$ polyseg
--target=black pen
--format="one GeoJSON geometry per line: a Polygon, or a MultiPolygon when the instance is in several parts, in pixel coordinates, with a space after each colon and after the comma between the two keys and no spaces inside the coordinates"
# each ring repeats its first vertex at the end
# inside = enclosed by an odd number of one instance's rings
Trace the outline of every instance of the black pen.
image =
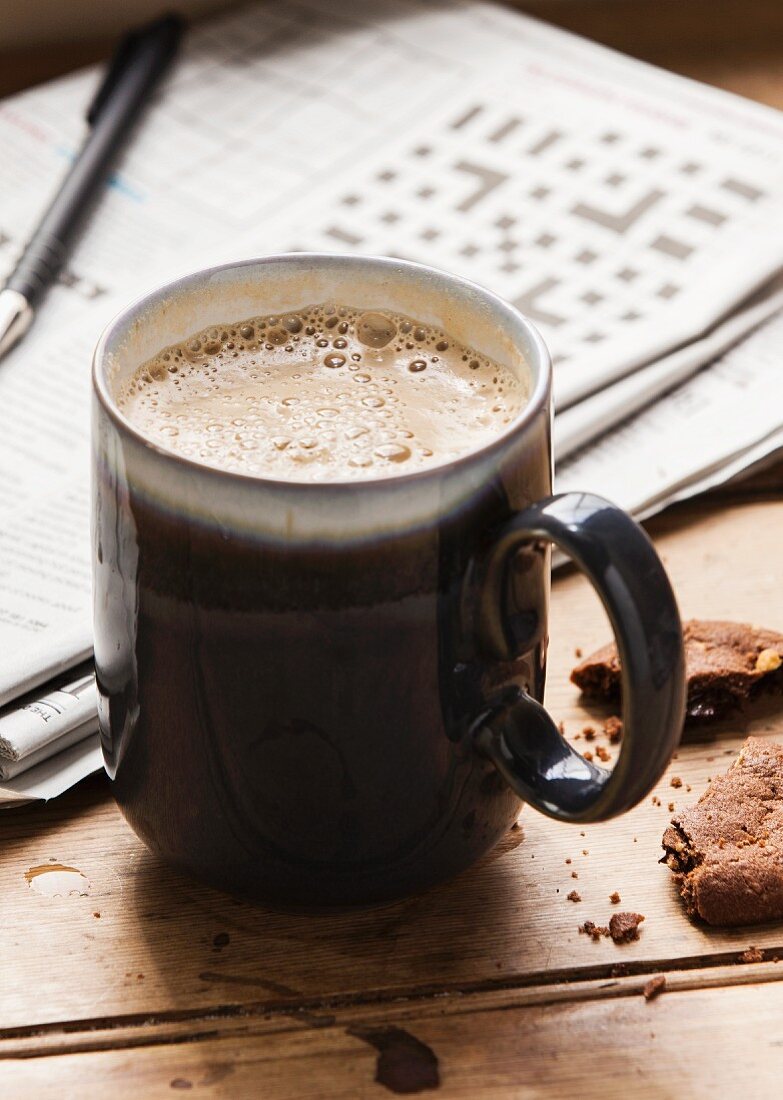
{"type": "Polygon", "coordinates": [[[118,150],[153,88],[175,55],[185,23],[179,16],[171,14],[128,34],[120,43],[87,113],[89,132],[61,187],[0,293],[0,358],[27,332],[47,288],[57,279],[91,200],[107,174],[111,160],[118,150]]]}

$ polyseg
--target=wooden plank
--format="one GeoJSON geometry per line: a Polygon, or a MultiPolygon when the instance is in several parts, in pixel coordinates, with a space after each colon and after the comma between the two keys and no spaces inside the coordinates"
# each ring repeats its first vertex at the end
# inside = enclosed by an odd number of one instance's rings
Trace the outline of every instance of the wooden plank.
{"type": "Polygon", "coordinates": [[[387,1097],[392,1092],[424,1092],[436,1087],[441,1098],[529,1098],[579,1096],[601,1100],[639,1095],[657,1098],[705,1098],[748,1093],[758,1100],[779,1096],[783,1059],[783,986],[779,983],[726,987],[717,998],[711,990],[672,990],[647,1003],[637,990],[630,996],[519,1007],[492,994],[383,1007],[383,1011],[349,1010],[322,1019],[267,1023],[256,1019],[245,1024],[213,1022],[211,1031],[193,1031],[186,1041],[35,1057],[10,1058],[0,1063],[0,1082],[4,1096],[59,1100],[63,1096],[128,1098],[170,1096],[181,1089],[204,1095],[263,1096],[265,1100],[292,1100],[387,1097]]]}
{"type": "MultiPolygon", "coordinates": [[[[583,829],[561,825],[524,809],[521,824],[483,865],[427,894],[373,910],[313,917],[277,913],[254,907],[193,883],[162,867],[135,839],[96,782],[44,809],[16,811],[0,817],[0,892],[4,945],[0,991],[0,1020],[6,1028],[60,1021],[203,1009],[240,1004],[295,1004],[319,998],[385,998],[445,990],[485,990],[517,984],[609,975],[619,962],[651,973],[662,966],[733,960],[751,943],[783,954],[783,927],[773,926],[751,930],[711,930],[686,920],[667,869],[658,864],[661,836],[670,815],[666,804],[698,797],[710,775],[724,769],[747,732],[782,734],[782,722],[773,702],[684,744],[671,771],[694,789],[672,789],[667,778],[658,790],[661,806],[648,801],[620,820],[583,829]],[[646,914],[640,942],[620,948],[608,941],[592,943],[576,929],[587,918],[604,924],[613,909],[608,894],[619,890],[623,906],[646,914]],[[93,886],[88,897],[46,899],[29,888],[24,872],[50,859],[81,869],[93,886]],[[580,904],[565,897],[576,886],[580,904]]],[[[783,626],[783,599],[776,576],[783,502],[705,511],[694,526],[676,514],[653,525],[686,615],[753,619],[774,628],[783,626]]],[[[573,573],[558,580],[553,598],[550,707],[573,735],[590,719],[567,680],[577,644],[587,650],[605,639],[604,613],[583,580],[573,573]]]]}
{"type": "MultiPolygon", "coordinates": [[[[330,1026],[340,1019],[346,1027],[352,1022],[378,1021],[390,1015],[397,1019],[401,1012],[422,1016],[509,1009],[641,996],[651,976],[644,974],[549,982],[471,993],[442,993],[404,998],[384,998],[347,1003],[338,998],[326,998],[286,1005],[281,997],[277,1005],[260,1003],[201,1010],[184,1008],[165,1014],[98,1018],[39,1026],[0,1029],[0,1065],[9,1060],[74,1053],[191,1042],[237,1035],[273,1035],[306,1027],[317,1028],[330,1026]]],[[[783,980],[781,960],[752,963],[741,962],[681,969],[661,968],[654,976],[664,976],[666,993],[723,988],[727,986],[760,985],[783,980]]]]}
{"type": "Polygon", "coordinates": [[[540,18],[634,56],[671,70],[777,107],[783,106],[783,65],[779,45],[783,27],[783,6],[776,0],[724,0],[717,11],[714,0],[657,0],[653,3],[606,0],[582,0],[572,3],[555,3],[550,0],[515,0],[515,5],[540,18]]]}
{"type": "Polygon", "coordinates": [[[92,63],[103,62],[110,56],[116,41],[102,38],[83,42],[71,42],[39,45],[34,48],[29,47],[3,51],[0,55],[0,97],[7,96],[47,80],[51,80],[92,63]]]}
{"type": "MultiPolygon", "coordinates": [[[[783,105],[783,68],[777,44],[783,29],[783,9],[777,0],[723,0],[717,13],[713,0],[658,0],[652,5],[647,0],[625,1],[619,9],[617,0],[580,0],[574,3],[559,3],[548,0],[511,0],[511,4],[543,19],[637,57],[776,106],[783,105]]],[[[113,48],[114,40],[101,37],[71,42],[39,44],[0,52],[0,96],[4,96],[93,62],[104,62],[113,48]]]]}

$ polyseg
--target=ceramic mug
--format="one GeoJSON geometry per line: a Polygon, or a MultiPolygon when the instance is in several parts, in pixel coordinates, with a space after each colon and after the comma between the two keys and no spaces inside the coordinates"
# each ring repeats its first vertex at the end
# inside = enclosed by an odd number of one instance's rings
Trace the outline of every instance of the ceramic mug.
{"type": "Polygon", "coordinates": [[[119,805],[137,834],[168,862],[214,885],[268,902],[316,907],[374,902],[420,890],[471,865],[498,841],[519,813],[521,800],[562,821],[600,821],[632,808],[659,779],[678,740],[684,709],[684,662],[680,620],[668,578],[647,536],[623,511],[590,494],[552,495],[551,361],[536,328],[509,304],[462,278],[395,259],[292,253],[193,273],[150,294],[123,312],[103,333],[95,353],[93,379],[95,652],[104,761],[119,805]],[[117,386],[157,351],[203,328],[330,300],[365,308],[394,310],[436,326],[530,379],[530,400],[488,444],[441,465],[375,481],[290,482],[226,472],[179,456],[149,441],[123,414],[116,402],[117,386]],[[543,704],[552,541],[586,572],[608,610],[622,658],[624,737],[612,772],[586,760],[565,742],[543,704]]]}

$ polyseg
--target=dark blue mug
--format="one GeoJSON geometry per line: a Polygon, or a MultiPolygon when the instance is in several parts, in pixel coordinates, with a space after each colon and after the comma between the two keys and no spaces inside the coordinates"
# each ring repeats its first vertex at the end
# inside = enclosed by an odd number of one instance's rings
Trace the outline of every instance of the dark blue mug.
{"type": "Polygon", "coordinates": [[[603,820],[633,807],[659,779],[679,738],[684,709],[684,658],[679,613],[665,572],[647,536],[623,511],[590,494],[552,495],[551,366],[545,346],[531,322],[488,291],[451,275],[394,259],[298,254],[233,264],[188,276],[145,297],[116,318],[100,339],[94,362],[94,550],[95,650],[105,764],[118,802],[132,827],[153,850],[183,870],[226,889],[272,903],[317,906],[376,902],[422,889],[468,867],[497,842],[519,813],[521,799],[557,819],[574,823],[603,820]],[[372,309],[391,309],[433,324],[529,378],[530,400],[490,443],[451,462],[406,475],[356,482],[299,483],[238,475],[193,462],[153,444],[119,411],[118,384],[160,349],[208,326],[329,300],[372,309]],[[613,625],[623,666],[623,742],[612,772],[582,758],[563,738],[543,707],[551,549],[553,541],[582,568],[598,591],[613,625]]]}

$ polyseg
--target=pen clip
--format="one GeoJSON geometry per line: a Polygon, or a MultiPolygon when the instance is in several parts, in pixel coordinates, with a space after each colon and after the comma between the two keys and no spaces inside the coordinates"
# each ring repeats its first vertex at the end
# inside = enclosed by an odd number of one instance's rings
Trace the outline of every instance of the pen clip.
{"type": "Polygon", "coordinates": [[[94,125],[102,110],[110,98],[118,82],[128,68],[141,45],[146,42],[152,42],[159,37],[163,40],[168,39],[168,46],[170,53],[175,50],[184,26],[184,20],[179,16],[172,13],[134,30],[125,35],[119,42],[108,65],[103,79],[86,113],[87,124],[94,125]]]}

